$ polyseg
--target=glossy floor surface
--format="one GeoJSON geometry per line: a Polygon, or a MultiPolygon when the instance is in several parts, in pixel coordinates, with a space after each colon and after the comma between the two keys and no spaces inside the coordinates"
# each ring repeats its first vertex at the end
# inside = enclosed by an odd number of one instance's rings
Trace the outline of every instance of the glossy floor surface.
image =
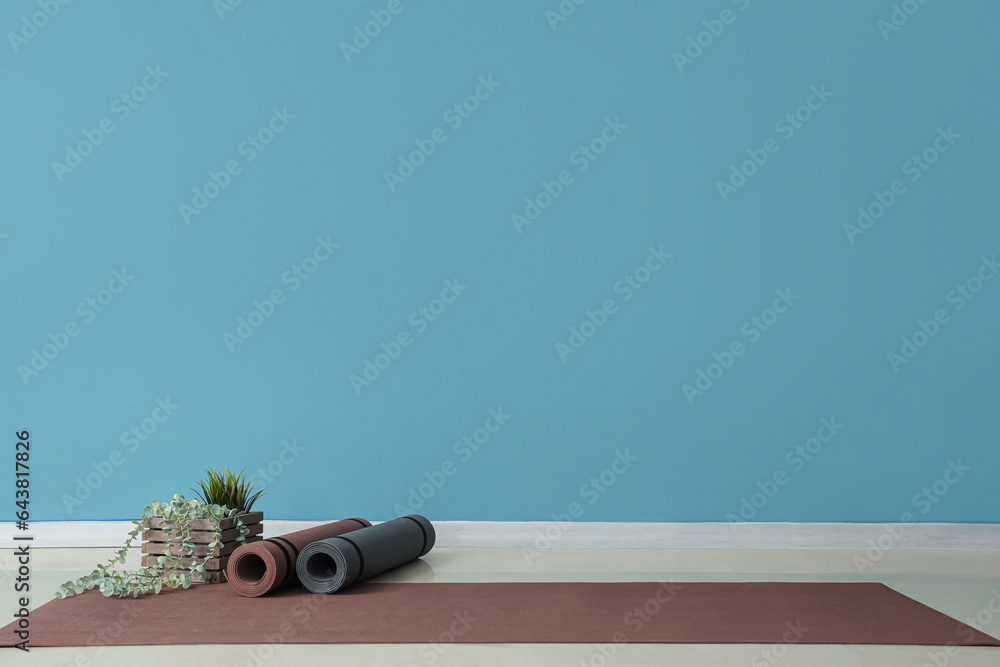
{"type": "MultiPolygon", "coordinates": [[[[802,549],[786,550],[752,549],[556,549],[530,553],[519,549],[439,548],[426,555],[424,564],[385,574],[378,581],[798,581],[880,581],[913,598],[995,636],[1000,636],[1000,554],[996,551],[943,551],[896,549],[879,554],[853,550],[802,549]]],[[[890,667],[922,665],[984,667],[1000,667],[1000,649],[961,647],[838,646],[797,644],[781,645],[526,645],[268,645],[244,646],[106,647],[98,645],[80,648],[33,649],[27,654],[6,651],[3,664],[88,667],[92,665],[204,665],[260,667],[264,665],[441,665],[678,665],[815,667],[865,665],[890,667]]],[[[31,607],[35,607],[50,599],[60,583],[83,574],[110,556],[111,548],[33,549],[31,556],[31,607]]],[[[0,550],[0,610],[8,620],[15,607],[16,564],[11,550],[0,550]]],[[[132,553],[127,567],[138,566],[139,553],[132,553]]]]}

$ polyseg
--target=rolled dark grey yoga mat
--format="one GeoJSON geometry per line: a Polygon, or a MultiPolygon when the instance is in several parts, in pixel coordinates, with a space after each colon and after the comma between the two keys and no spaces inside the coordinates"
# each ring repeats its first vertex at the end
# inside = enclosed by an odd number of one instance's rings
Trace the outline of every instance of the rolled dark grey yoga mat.
{"type": "Polygon", "coordinates": [[[430,551],[435,541],[435,532],[432,525],[425,517],[418,515],[409,515],[339,536],[314,542],[302,549],[296,564],[296,573],[300,582],[312,593],[329,594],[419,558],[430,551]]]}

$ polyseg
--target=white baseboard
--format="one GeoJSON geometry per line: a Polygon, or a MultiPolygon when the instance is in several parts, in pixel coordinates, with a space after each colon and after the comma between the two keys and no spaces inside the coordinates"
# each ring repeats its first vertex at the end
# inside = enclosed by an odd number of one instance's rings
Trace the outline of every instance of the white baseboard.
{"type": "MultiPolygon", "coordinates": [[[[896,524],[823,523],[632,523],[578,522],[560,525],[553,522],[496,522],[434,521],[438,547],[532,548],[539,548],[694,549],[868,549],[874,544],[900,549],[947,550],[1000,550],[1000,524],[955,524],[933,523],[896,524]]],[[[63,522],[32,522],[28,532],[15,531],[13,522],[0,522],[0,548],[15,548],[14,534],[32,536],[31,546],[38,548],[119,547],[133,526],[129,521],[67,521],[63,522]]],[[[289,521],[264,519],[264,536],[269,537],[320,525],[319,521],[289,521]]]]}

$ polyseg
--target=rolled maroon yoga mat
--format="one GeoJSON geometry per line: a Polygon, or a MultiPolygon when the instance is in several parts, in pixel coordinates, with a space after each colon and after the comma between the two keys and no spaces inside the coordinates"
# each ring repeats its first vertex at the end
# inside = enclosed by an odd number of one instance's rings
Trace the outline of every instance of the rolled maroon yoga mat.
{"type": "Polygon", "coordinates": [[[241,546],[230,556],[226,570],[227,579],[231,589],[243,597],[258,597],[288,584],[297,583],[296,560],[301,550],[309,544],[371,526],[366,519],[352,518],[241,546]]]}

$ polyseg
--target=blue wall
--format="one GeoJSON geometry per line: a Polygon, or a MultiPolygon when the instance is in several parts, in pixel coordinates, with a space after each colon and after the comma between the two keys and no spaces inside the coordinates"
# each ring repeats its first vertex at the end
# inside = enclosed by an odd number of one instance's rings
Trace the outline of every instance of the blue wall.
{"type": "Polygon", "coordinates": [[[16,430],[31,430],[32,519],[121,519],[136,515],[149,500],[187,492],[207,465],[245,466],[272,479],[261,508],[274,518],[320,519],[359,515],[378,520],[416,510],[438,520],[544,520],[565,512],[583,521],[901,521],[996,522],[1000,380],[1000,230],[997,213],[1000,4],[993,2],[583,2],[214,2],[75,2],[12,0],[2,5],[3,164],[0,275],[3,286],[2,423],[12,453],[16,430]]]}

